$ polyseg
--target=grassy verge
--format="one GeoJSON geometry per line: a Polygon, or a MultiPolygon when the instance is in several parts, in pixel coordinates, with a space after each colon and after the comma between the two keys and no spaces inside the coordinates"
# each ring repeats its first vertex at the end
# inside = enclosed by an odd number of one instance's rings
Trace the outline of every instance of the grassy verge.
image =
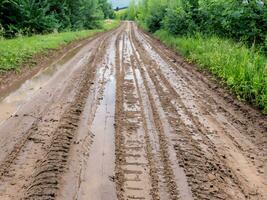
{"type": "Polygon", "coordinates": [[[115,11],[115,13],[116,19],[121,20],[119,19],[124,19],[126,17],[127,13],[127,9],[120,9],[122,10],[115,11]]]}
{"type": "Polygon", "coordinates": [[[155,33],[156,37],[169,46],[176,49],[190,62],[196,63],[201,69],[207,69],[222,80],[240,99],[243,99],[255,105],[262,110],[267,115],[267,58],[252,48],[250,49],[240,43],[236,43],[232,41],[220,38],[215,36],[211,37],[204,37],[200,35],[193,37],[183,37],[173,36],[164,30],[160,30],[155,33]]]}
{"type": "Polygon", "coordinates": [[[48,50],[54,49],[58,49],[61,45],[68,44],[73,41],[80,39],[86,38],[94,35],[97,33],[109,30],[114,28],[119,25],[119,21],[114,21],[108,20],[104,22],[102,29],[90,30],[86,30],[74,32],[69,32],[57,33],[45,35],[38,35],[30,37],[20,37],[15,39],[5,40],[0,40],[0,72],[10,71],[11,70],[15,70],[20,71],[20,65],[24,62],[29,60],[34,55],[40,53],[44,53],[48,50]]]}

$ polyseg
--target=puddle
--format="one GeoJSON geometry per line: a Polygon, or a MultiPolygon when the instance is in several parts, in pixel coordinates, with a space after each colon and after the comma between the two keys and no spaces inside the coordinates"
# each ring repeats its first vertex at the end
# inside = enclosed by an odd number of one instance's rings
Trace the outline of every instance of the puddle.
{"type": "Polygon", "coordinates": [[[0,97],[0,124],[1,124],[13,114],[16,113],[19,108],[25,103],[39,90],[46,85],[53,75],[61,69],[70,59],[74,57],[83,46],[81,45],[68,52],[63,56],[56,62],[41,70],[34,76],[26,81],[16,89],[14,91],[3,97],[0,97]]]}
{"type": "Polygon", "coordinates": [[[115,113],[115,90],[116,84],[114,76],[110,76],[110,78],[106,84],[101,102],[97,109],[95,117],[92,125],[91,130],[94,135],[94,141],[91,150],[90,156],[87,162],[88,164],[86,168],[86,174],[83,180],[85,184],[81,183],[81,191],[79,199],[95,199],[108,200],[117,199],[115,185],[114,180],[115,162],[115,149],[114,145],[115,141],[114,117],[115,113]]]}
{"type": "MultiPolygon", "coordinates": [[[[103,77],[103,81],[99,81],[104,84],[104,88],[103,93],[96,111],[94,119],[90,127],[90,131],[94,134],[92,146],[90,148],[90,155],[86,162],[86,166],[84,171],[82,177],[81,183],[79,187],[78,198],[76,199],[84,200],[82,199],[117,200],[116,190],[116,186],[114,181],[115,175],[115,130],[114,123],[116,96],[116,80],[114,71],[115,61],[115,53],[112,49],[113,46],[111,45],[108,50],[106,61],[103,65],[103,67],[99,69],[99,77],[103,77]]],[[[115,41],[113,37],[114,43],[115,46],[115,41]]]]}

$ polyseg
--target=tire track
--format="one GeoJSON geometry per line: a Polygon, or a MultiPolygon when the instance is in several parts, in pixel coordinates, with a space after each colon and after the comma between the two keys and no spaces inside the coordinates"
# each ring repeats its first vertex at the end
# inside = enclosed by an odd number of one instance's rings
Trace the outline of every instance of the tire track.
{"type": "MultiPolygon", "coordinates": [[[[26,190],[33,172],[43,156],[48,151],[53,135],[55,129],[59,126],[59,122],[64,112],[69,106],[75,95],[76,89],[80,83],[81,74],[84,63],[87,62],[88,56],[83,54],[87,52],[90,56],[91,50],[91,41],[93,45],[97,40],[89,40],[89,44],[84,47],[73,59],[69,60],[66,67],[70,72],[59,71],[55,78],[57,78],[62,75],[66,75],[66,79],[58,79],[58,84],[50,88],[45,86],[45,87],[40,94],[36,94],[37,98],[33,98],[32,106],[29,101],[16,116],[7,121],[7,125],[3,125],[1,132],[10,134],[15,136],[12,143],[16,144],[12,148],[9,154],[5,153],[7,156],[2,160],[0,170],[1,171],[0,178],[0,198],[9,199],[20,199],[22,195],[26,190]],[[76,61],[78,59],[79,61],[76,66],[69,69],[69,65],[76,61]],[[11,124],[15,124],[14,127],[7,127],[11,124]],[[13,130],[17,135],[8,132],[13,130]],[[15,126],[17,126],[23,129],[21,130],[15,126]],[[68,84],[72,81],[75,81],[71,84],[68,84]],[[22,126],[28,126],[25,128],[22,126]],[[54,93],[51,92],[52,89],[54,93]]],[[[2,147],[10,145],[8,140],[2,147]]],[[[51,83],[53,83],[53,78],[51,83]]]]}
{"type": "Polygon", "coordinates": [[[115,44],[117,37],[125,26],[121,26],[117,31],[113,32],[112,36],[108,38],[107,46],[105,49],[105,53],[96,70],[97,75],[93,87],[89,92],[89,96],[84,110],[84,114],[80,122],[74,142],[74,146],[70,152],[70,161],[68,169],[62,179],[58,199],[70,200],[75,199],[110,199],[117,199],[114,180],[115,153],[114,134],[115,130],[114,125],[115,97],[115,86],[116,82],[115,73],[115,44]],[[94,161],[98,159],[98,163],[94,161]]]}
{"type": "Polygon", "coordinates": [[[68,160],[68,154],[79,123],[80,117],[84,108],[90,87],[95,75],[95,68],[105,47],[105,42],[108,35],[106,35],[96,48],[88,64],[88,69],[85,69],[80,85],[80,89],[77,90],[77,94],[70,106],[68,110],[64,113],[57,128],[54,133],[54,137],[50,146],[47,153],[37,167],[35,172],[33,175],[32,180],[27,190],[24,198],[27,199],[55,199],[57,194],[59,184],[61,175],[64,171],[66,167],[68,160]]]}
{"type": "MultiPolygon", "coordinates": [[[[206,125],[198,115],[199,111],[194,108],[187,107],[182,100],[183,98],[188,102],[192,101],[182,94],[188,94],[187,88],[174,89],[169,81],[173,81],[172,77],[164,78],[170,74],[167,72],[162,73],[162,69],[155,60],[156,60],[152,53],[145,56],[146,52],[150,52],[150,50],[142,50],[140,54],[143,60],[151,60],[147,62],[148,71],[153,82],[156,86],[159,97],[161,100],[162,104],[161,104],[165,111],[169,116],[169,120],[173,127],[180,133],[191,132],[192,138],[188,139],[181,139],[187,142],[193,139],[196,140],[195,147],[189,150],[193,152],[200,152],[195,154],[196,158],[192,158],[192,167],[188,166],[185,169],[190,179],[202,180],[197,185],[192,183],[192,189],[197,198],[208,198],[208,196],[213,195],[213,198],[225,198],[234,199],[237,195],[239,199],[244,199],[248,197],[252,198],[257,190],[261,190],[265,187],[251,171],[243,172],[245,174],[250,174],[250,180],[258,181],[256,190],[244,181],[243,177],[232,171],[235,170],[235,166],[231,163],[233,165],[229,169],[229,162],[225,161],[225,155],[218,155],[217,150],[219,148],[223,148],[223,146],[213,142],[209,135],[216,130],[225,131],[216,124],[215,129],[217,129],[212,131],[206,126],[213,124],[212,120],[206,125]],[[224,177],[225,180],[219,180],[213,175],[224,177]],[[229,182],[232,182],[231,186],[233,191],[229,192],[229,182]],[[219,192],[219,188],[224,188],[223,193],[219,192]],[[176,92],[183,90],[186,90],[179,93],[183,96],[181,96],[176,92]],[[200,173],[195,173],[196,166],[200,173]],[[192,150],[197,147],[201,148],[198,150],[192,150]],[[212,179],[212,184],[208,179],[212,179]],[[206,157],[206,160],[200,158],[206,157]],[[204,171],[205,168],[210,169],[204,171]],[[204,174],[209,176],[201,176],[204,174]],[[237,192],[239,189],[239,196],[237,192]],[[211,156],[212,159],[208,158],[211,156]]],[[[235,148],[231,141],[220,137],[220,140],[229,145],[230,145],[233,150],[235,148]]],[[[246,170],[249,165],[248,163],[244,163],[241,170],[246,170]]],[[[241,154],[235,154],[230,154],[229,156],[235,155],[239,159],[243,159],[241,154]]],[[[261,198],[262,191],[257,194],[256,199],[261,198]]],[[[179,82],[172,82],[174,84],[179,86],[179,82]]],[[[181,155],[180,149],[176,155],[181,155]]],[[[253,168],[247,170],[258,171],[252,167],[253,168]]],[[[138,44],[139,48],[143,44],[138,44]]],[[[168,69],[167,65],[164,69],[168,69]]],[[[189,161],[187,157],[185,161],[189,161]]],[[[247,162],[245,161],[240,161],[241,162],[247,162]]]]}
{"type": "Polygon", "coordinates": [[[117,50],[122,49],[122,55],[117,51],[117,94],[116,115],[116,137],[120,139],[116,141],[119,143],[116,150],[118,159],[117,162],[117,184],[120,191],[124,191],[118,194],[118,199],[152,199],[150,195],[151,189],[151,184],[149,174],[149,162],[147,157],[145,136],[143,124],[140,124],[142,120],[142,112],[137,89],[132,70],[130,66],[129,47],[128,35],[126,30],[122,36],[122,40],[117,42],[117,50]]]}
{"type": "Polygon", "coordinates": [[[223,95],[224,90],[214,88],[211,80],[198,72],[172,52],[145,33],[139,30],[133,22],[123,22],[119,29],[102,34],[80,48],[74,49],[73,59],[67,63],[67,67],[55,76],[53,80],[22,108],[18,115],[14,116],[4,125],[0,146],[3,153],[0,157],[0,199],[51,199],[88,199],[151,200],[187,200],[198,199],[261,200],[266,198],[265,192],[267,187],[265,179],[266,143],[264,117],[251,108],[232,100],[229,94],[223,95]]]}
{"type": "MultiPolygon", "coordinates": [[[[126,168],[130,168],[127,164],[127,155],[134,156],[135,164],[137,165],[140,163],[136,157],[141,158],[140,154],[128,153],[127,138],[130,141],[139,142],[140,148],[132,148],[136,151],[143,151],[142,155],[146,153],[146,164],[141,167],[145,170],[147,165],[150,169],[150,178],[146,175],[146,180],[150,179],[152,182],[146,181],[150,187],[152,199],[180,199],[178,184],[183,194],[181,199],[193,199],[190,196],[190,189],[186,186],[182,186],[187,184],[185,175],[183,176],[183,170],[178,165],[174,151],[170,147],[170,141],[166,135],[171,129],[168,125],[163,112],[159,110],[157,100],[152,96],[157,93],[151,91],[152,85],[148,83],[147,77],[143,76],[143,70],[141,74],[139,66],[141,61],[135,53],[135,49],[133,46],[131,36],[131,27],[130,25],[123,36],[122,48],[123,56],[117,55],[117,57],[123,59],[121,64],[121,68],[117,69],[119,86],[117,88],[118,100],[116,116],[117,116],[116,130],[117,138],[120,138],[118,146],[120,146],[119,150],[121,151],[119,155],[120,159],[117,165],[119,191],[123,191],[120,197],[122,199],[130,198],[143,199],[151,199],[148,194],[140,191],[138,193],[126,190],[133,187],[126,187],[129,185],[127,176],[124,172],[126,162],[126,168]],[[143,196],[131,195],[131,194],[144,194],[143,196]],[[142,149],[145,144],[146,152],[142,149]],[[136,137],[132,141],[131,137],[136,137]],[[118,120],[119,116],[123,118],[118,120]],[[128,131],[124,132],[125,128],[128,131]],[[118,113],[118,107],[120,110],[118,113]]],[[[144,174],[144,171],[139,170],[139,174],[144,174]]],[[[137,175],[137,181],[142,182],[137,175]]],[[[135,165],[130,167],[138,169],[135,165]]],[[[145,188],[144,184],[138,184],[145,188]]],[[[120,49],[120,45],[118,45],[117,49],[120,49]]]]}
{"type": "MultiPolygon", "coordinates": [[[[222,164],[220,163],[220,159],[215,159],[213,155],[208,152],[203,151],[207,148],[205,146],[214,147],[211,143],[206,143],[209,141],[203,141],[203,137],[201,133],[206,131],[199,125],[198,121],[194,119],[192,115],[186,108],[180,99],[176,92],[169,84],[169,83],[163,76],[160,72],[160,68],[155,61],[151,59],[151,61],[147,61],[147,66],[149,73],[148,73],[153,82],[156,86],[159,97],[160,98],[161,104],[165,111],[169,116],[169,120],[173,127],[178,131],[180,135],[184,133],[191,133],[192,137],[182,137],[179,141],[185,141],[185,144],[183,154],[181,154],[181,148],[177,153],[177,155],[182,155],[181,159],[186,167],[185,169],[191,183],[195,198],[207,198],[212,195],[215,199],[226,198],[232,198],[224,192],[218,195],[215,191],[218,191],[218,184],[215,188],[210,182],[207,176],[203,176],[204,174],[208,174],[209,171],[205,172],[205,169],[215,169],[217,172],[217,167],[211,160],[216,160],[219,167],[219,169],[224,168],[222,164]],[[183,119],[176,116],[180,116],[184,117],[189,115],[187,119],[190,123],[185,124],[182,120],[183,119]],[[196,141],[191,147],[187,143],[192,142],[192,139],[196,141]],[[191,152],[195,152],[194,154],[189,156],[185,151],[191,152]],[[211,159],[205,156],[211,154],[209,155],[213,158],[211,159]],[[187,128],[187,126],[191,126],[191,128],[187,128]],[[205,145],[202,149],[203,143],[205,145]],[[199,172],[194,171],[197,169],[199,172]],[[178,100],[175,104],[174,102],[178,100]],[[157,69],[157,72],[154,70],[157,69]],[[176,94],[176,96],[172,95],[176,94]]],[[[145,56],[145,49],[140,54],[145,56]]],[[[145,60],[150,56],[145,57],[143,56],[142,59],[145,60]]],[[[178,146],[180,145],[175,145],[176,151],[178,146]]],[[[222,175],[227,177],[227,173],[222,175]]],[[[226,185],[229,183],[227,182],[224,184],[226,185]]],[[[210,170],[211,174],[214,173],[210,170]]],[[[227,188],[227,186],[222,187],[227,188]]],[[[204,137],[205,140],[205,134],[204,137]]]]}
{"type": "MultiPolygon", "coordinates": [[[[266,132],[267,125],[266,122],[266,118],[254,110],[250,107],[234,99],[223,88],[219,87],[217,83],[211,80],[213,78],[208,74],[204,74],[207,76],[204,76],[191,66],[185,62],[173,52],[167,49],[166,47],[142,32],[139,32],[142,36],[155,51],[164,58],[164,60],[171,68],[177,76],[186,82],[190,83],[191,87],[189,87],[194,96],[198,96],[200,101],[206,104],[208,111],[212,113],[217,112],[218,117],[223,118],[230,124],[242,133],[246,137],[258,146],[261,145],[263,141],[258,138],[263,138],[262,134],[266,132]],[[234,106],[226,106],[231,103],[234,106]]],[[[263,143],[264,144],[266,147],[266,143],[263,143]]]]}

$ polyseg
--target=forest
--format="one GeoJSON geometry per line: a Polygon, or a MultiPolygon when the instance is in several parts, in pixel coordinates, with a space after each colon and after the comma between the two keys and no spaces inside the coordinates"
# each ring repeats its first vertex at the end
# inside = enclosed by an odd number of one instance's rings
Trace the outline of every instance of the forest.
{"type": "Polygon", "coordinates": [[[265,1],[255,0],[174,0],[144,0],[137,4],[133,1],[131,1],[128,11],[125,17],[131,20],[137,19],[143,27],[152,32],[154,32],[162,28],[175,35],[193,35],[197,33],[201,33],[205,35],[217,35],[223,37],[232,38],[235,40],[244,42],[250,45],[258,45],[263,50],[267,51],[267,9],[265,1]]]}
{"type": "Polygon", "coordinates": [[[266,60],[267,44],[267,7],[265,2],[260,0],[143,0],[138,3],[131,1],[129,9],[121,14],[121,19],[135,20],[144,29],[152,33],[156,37],[169,46],[175,49],[181,54],[190,62],[197,64],[199,68],[207,70],[219,78],[222,83],[227,85],[237,96],[241,100],[245,100],[257,106],[262,109],[267,113],[267,64],[266,60]]]}
{"type": "Polygon", "coordinates": [[[162,28],[175,35],[193,35],[197,33],[201,33],[205,35],[218,35],[222,37],[232,38],[235,40],[245,42],[250,45],[259,45],[265,52],[267,48],[267,9],[265,1],[255,0],[227,0],[225,1],[217,0],[144,0],[137,4],[133,1],[131,1],[128,11],[124,17],[124,18],[132,20],[137,19],[143,27],[152,32],[154,32],[162,28]]]}
{"type": "Polygon", "coordinates": [[[10,38],[21,35],[27,35],[48,33],[75,30],[99,28],[103,19],[108,18],[114,18],[114,13],[111,6],[107,0],[33,0],[0,0],[0,37],[10,38]]]}

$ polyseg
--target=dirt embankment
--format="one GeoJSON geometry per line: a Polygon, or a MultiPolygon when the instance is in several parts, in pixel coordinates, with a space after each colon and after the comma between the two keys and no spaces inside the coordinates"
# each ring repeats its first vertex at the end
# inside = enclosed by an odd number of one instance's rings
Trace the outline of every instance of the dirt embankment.
{"type": "Polygon", "coordinates": [[[160,43],[138,29],[134,23],[125,22],[118,29],[103,34],[87,42],[68,56],[61,68],[54,73],[45,84],[23,103],[15,114],[0,124],[0,199],[125,199],[161,199],[165,200],[214,199],[248,199],[261,200],[267,198],[266,167],[266,142],[267,120],[259,112],[235,100],[209,78],[200,73],[160,43]]]}

